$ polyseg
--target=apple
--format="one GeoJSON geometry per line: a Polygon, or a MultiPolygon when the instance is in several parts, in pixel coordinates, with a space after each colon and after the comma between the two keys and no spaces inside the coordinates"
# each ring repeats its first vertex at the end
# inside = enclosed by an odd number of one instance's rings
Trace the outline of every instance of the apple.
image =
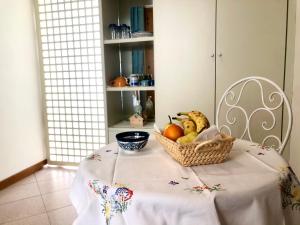
{"type": "Polygon", "coordinates": [[[184,132],[182,128],[180,126],[173,123],[172,122],[170,115],[169,117],[170,123],[166,125],[164,130],[163,135],[164,136],[174,141],[175,141],[180,137],[184,136],[184,132]]]}

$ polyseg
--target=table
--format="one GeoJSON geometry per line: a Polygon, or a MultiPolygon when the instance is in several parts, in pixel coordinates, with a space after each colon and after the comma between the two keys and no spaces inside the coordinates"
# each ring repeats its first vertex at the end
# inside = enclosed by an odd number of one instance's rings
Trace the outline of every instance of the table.
{"type": "Polygon", "coordinates": [[[206,165],[194,167],[183,167],[171,158],[154,138],[150,137],[148,144],[143,151],[135,154],[128,154],[119,149],[117,143],[110,144],[96,152],[82,161],[72,187],[70,197],[78,213],[74,225],[167,225],[278,225],[300,225],[300,187],[299,182],[286,162],[277,152],[272,149],[242,140],[236,140],[228,160],[222,164],[206,165]]]}

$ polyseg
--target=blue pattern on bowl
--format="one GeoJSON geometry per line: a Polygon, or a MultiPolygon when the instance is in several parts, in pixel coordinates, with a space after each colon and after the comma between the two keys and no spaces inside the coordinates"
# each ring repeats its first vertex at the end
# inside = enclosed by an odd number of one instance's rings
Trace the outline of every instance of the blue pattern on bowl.
{"type": "Polygon", "coordinates": [[[147,132],[137,131],[133,131],[131,132],[123,132],[116,135],[116,138],[119,146],[124,150],[133,152],[134,151],[138,151],[145,147],[148,141],[149,135],[149,133],[147,132]]]}

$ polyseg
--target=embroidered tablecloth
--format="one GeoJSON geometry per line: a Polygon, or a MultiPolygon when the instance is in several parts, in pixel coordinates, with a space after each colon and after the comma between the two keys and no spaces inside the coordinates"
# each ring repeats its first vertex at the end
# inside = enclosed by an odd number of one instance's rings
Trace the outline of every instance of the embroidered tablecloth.
{"type": "Polygon", "coordinates": [[[71,194],[71,200],[79,215],[73,225],[195,225],[300,225],[300,187],[299,182],[286,162],[276,151],[247,141],[236,140],[228,160],[222,164],[206,165],[194,167],[183,167],[171,158],[155,140],[152,136],[143,151],[135,154],[124,153],[116,143],[108,145],[82,161],[72,187],[71,194]]]}

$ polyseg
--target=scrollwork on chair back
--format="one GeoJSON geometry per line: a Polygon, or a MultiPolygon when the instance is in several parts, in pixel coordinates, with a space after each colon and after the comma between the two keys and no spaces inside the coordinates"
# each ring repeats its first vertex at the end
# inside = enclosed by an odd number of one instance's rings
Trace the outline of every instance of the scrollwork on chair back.
{"type": "Polygon", "coordinates": [[[276,124],[276,120],[275,116],[274,111],[278,109],[285,104],[287,108],[288,116],[288,126],[286,132],[286,136],[282,135],[282,140],[278,137],[272,134],[264,137],[261,144],[264,145],[267,141],[272,139],[276,141],[277,143],[279,153],[282,153],[283,150],[290,134],[292,122],[292,114],[290,105],[288,100],[286,96],[279,86],[275,83],[267,78],[261,77],[247,77],[236,82],[229,87],[222,96],[217,109],[216,124],[220,131],[226,130],[231,136],[232,133],[231,126],[236,124],[238,122],[236,116],[230,116],[234,110],[238,110],[243,116],[245,120],[245,126],[239,138],[243,138],[248,137],[250,141],[253,141],[250,129],[250,124],[254,116],[261,112],[265,112],[271,116],[271,124],[264,120],[261,124],[261,128],[265,131],[269,131],[273,130],[276,124]],[[250,83],[254,83],[258,86],[260,94],[261,106],[249,113],[240,105],[241,97],[243,93],[246,86],[250,84],[250,83]],[[265,81],[274,87],[275,91],[273,91],[267,96],[268,102],[265,101],[265,95],[261,81],[265,81]],[[226,124],[220,124],[220,111],[223,104],[228,108],[225,115],[226,124]],[[237,95],[235,93],[233,89],[241,85],[237,95]],[[274,104],[271,106],[272,102],[274,104]]]}

